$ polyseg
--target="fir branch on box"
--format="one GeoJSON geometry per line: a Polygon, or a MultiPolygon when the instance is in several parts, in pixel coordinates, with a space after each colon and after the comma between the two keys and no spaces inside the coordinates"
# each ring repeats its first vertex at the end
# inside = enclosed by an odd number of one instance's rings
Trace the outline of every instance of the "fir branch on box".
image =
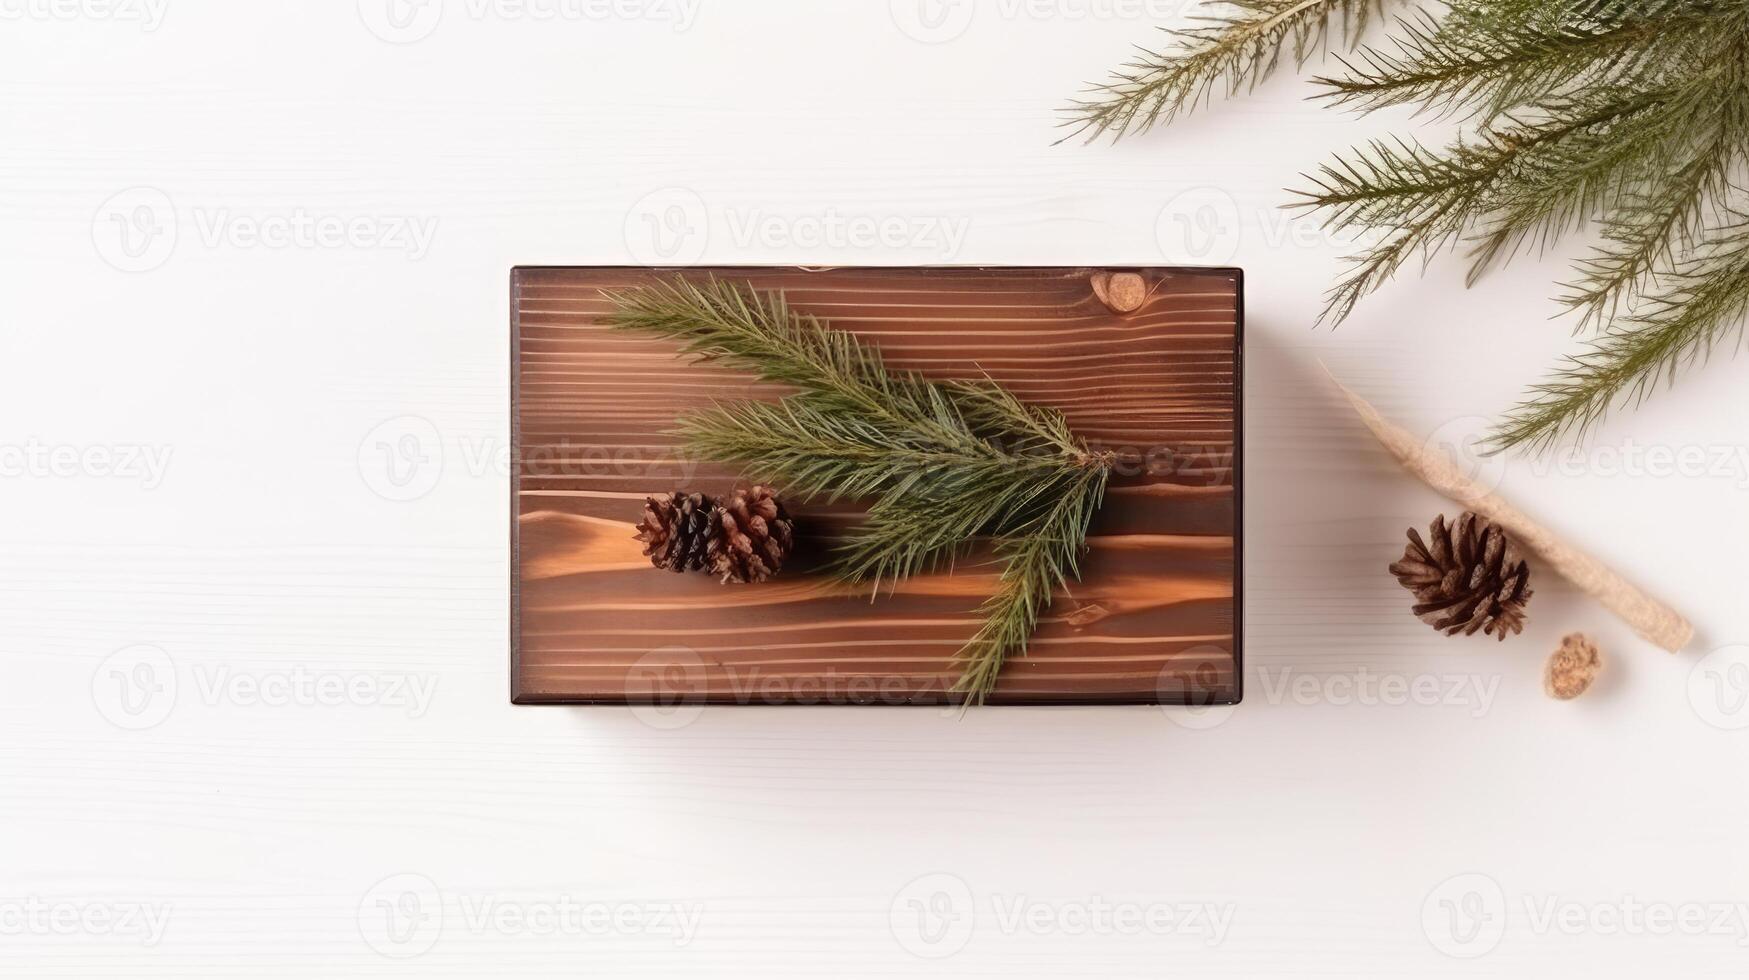
{"type": "Polygon", "coordinates": [[[887,367],[878,349],[789,307],[782,296],[714,279],[699,284],[678,278],[607,296],[615,308],[603,320],[609,326],[681,341],[683,354],[752,371],[761,379],[797,389],[777,402],[742,401],[682,416],[676,427],[688,450],[702,457],[739,464],[758,479],[805,498],[862,498],[872,502],[866,519],[852,530],[837,552],[829,571],[844,582],[879,587],[948,564],[981,538],[993,538],[1000,571],[997,592],[980,608],[986,622],[955,658],[963,673],[952,689],[971,703],[984,702],[1008,657],[1022,654],[1053,589],[1078,576],[1078,560],[1117,456],[1088,449],[1056,410],[1025,403],[989,378],[937,381],[887,367]]]}
{"type": "MultiPolygon", "coordinates": [[[[1618,403],[1635,401],[1740,330],[1749,301],[1749,236],[1742,179],[1749,160],[1749,3],[1744,0],[1451,0],[1444,15],[1417,14],[1397,22],[1391,48],[1369,46],[1343,62],[1347,74],[1316,79],[1328,104],[1364,112],[1403,104],[1467,119],[1470,134],[1438,150],[1408,139],[1373,141],[1322,166],[1297,204],[1323,215],[1327,228],[1377,235],[1329,293],[1322,320],[1337,323],[1411,259],[1462,248],[1470,255],[1469,282],[1524,250],[1539,250],[1594,221],[1602,242],[1578,265],[1560,300],[1595,337],[1504,419],[1494,433],[1495,447],[1546,447],[1566,435],[1580,435],[1618,403]]],[[[1132,66],[1100,99],[1070,108],[1083,127],[1120,136],[1171,118],[1224,78],[1233,92],[1268,74],[1289,42],[1303,62],[1308,34],[1353,5],[1337,0],[1237,0],[1213,5],[1233,13],[1187,34],[1191,47],[1132,66]],[[1241,60],[1219,52],[1249,51],[1241,60]]]]}

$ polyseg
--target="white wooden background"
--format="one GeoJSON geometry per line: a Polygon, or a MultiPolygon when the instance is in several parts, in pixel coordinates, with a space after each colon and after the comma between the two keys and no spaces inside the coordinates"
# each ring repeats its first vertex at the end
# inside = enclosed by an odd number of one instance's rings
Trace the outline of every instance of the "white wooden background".
{"type": "Polygon", "coordinates": [[[1407,425],[1461,444],[1573,343],[1547,297],[1577,244],[1463,290],[1457,261],[1395,283],[1334,332],[1310,324],[1345,245],[1276,209],[1287,187],[1339,145],[1414,124],[1405,114],[1348,120],[1301,101],[1311,87],[1289,76],[1169,130],[1114,146],[1052,145],[1054,107],[1181,13],[1182,0],[257,0],[0,0],[0,777],[0,970],[9,976],[1018,975],[1739,976],[1749,955],[1749,706],[1744,540],[1749,528],[1747,365],[1724,357],[1602,430],[1584,455],[1483,465],[1507,495],[1686,609],[1700,636],[1680,657],[1653,650],[1562,584],[1542,576],[1527,632],[1510,642],[1443,639],[1414,621],[1384,566],[1443,503],[1393,470],[1329,394],[1319,359],[1407,425]],[[691,717],[507,704],[507,273],[512,264],[658,261],[839,264],[1208,262],[1248,271],[1246,701],[1234,711],[986,710],[713,709],[691,717]],[[1606,681],[1579,703],[1552,703],[1540,690],[1541,659],[1571,629],[1593,633],[1611,658],[1606,681]]]}

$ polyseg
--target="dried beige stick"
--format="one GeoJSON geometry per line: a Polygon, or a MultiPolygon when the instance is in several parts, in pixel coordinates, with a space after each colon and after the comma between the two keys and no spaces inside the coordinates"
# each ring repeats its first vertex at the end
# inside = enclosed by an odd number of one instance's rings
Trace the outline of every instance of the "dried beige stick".
{"type": "Polygon", "coordinates": [[[1640,591],[1602,563],[1566,543],[1497,496],[1465,477],[1444,450],[1431,448],[1405,430],[1383,418],[1373,406],[1341,384],[1330,376],[1383,447],[1407,469],[1434,489],[1508,529],[1515,541],[1620,617],[1643,638],[1668,651],[1677,652],[1691,640],[1694,629],[1682,615],[1640,591]]]}

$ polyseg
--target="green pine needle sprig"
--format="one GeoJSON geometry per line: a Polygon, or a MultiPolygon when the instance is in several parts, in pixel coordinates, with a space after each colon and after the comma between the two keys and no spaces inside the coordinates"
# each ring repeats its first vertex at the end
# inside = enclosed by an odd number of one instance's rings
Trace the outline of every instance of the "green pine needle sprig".
{"type": "Polygon", "coordinates": [[[935,380],[887,366],[877,348],[789,307],[780,293],[764,293],[716,278],[694,281],[678,278],[608,295],[607,326],[678,340],[684,354],[737,367],[794,390],[777,401],[738,401],[687,414],[677,421],[676,433],[695,456],[739,464],[752,476],[804,499],[862,499],[871,502],[865,519],[846,534],[828,569],[842,582],[868,586],[874,599],[882,587],[953,562],[982,540],[994,540],[994,561],[1001,567],[997,592],[981,608],[985,623],[955,658],[963,672],[953,688],[968,704],[984,702],[1008,657],[1021,655],[1053,591],[1077,576],[1089,522],[1100,505],[1116,455],[1089,450],[1055,409],[1026,403],[989,378],[935,380]]]}
{"type": "Polygon", "coordinates": [[[1162,29],[1173,41],[1163,51],[1141,49],[1138,57],[1065,109],[1068,138],[1083,137],[1090,142],[1108,134],[1114,139],[1147,130],[1205,103],[1217,89],[1230,96],[1258,85],[1278,68],[1283,49],[1291,47],[1293,60],[1300,65],[1322,48],[1332,32],[1347,40],[1358,37],[1383,0],[1223,0],[1209,5],[1219,12],[1202,17],[1199,27],[1162,29]]]}
{"type": "Polygon", "coordinates": [[[962,676],[954,689],[981,701],[983,694],[993,688],[1000,668],[1009,656],[1024,654],[1042,608],[1050,603],[1053,591],[1079,575],[1079,561],[1091,519],[1101,504],[1110,472],[1105,468],[1089,468],[1074,477],[1043,513],[998,540],[997,557],[1003,562],[998,589],[981,607],[986,622],[955,658],[962,666],[962,676]]]}
{"type": "MultiPolygon", "coordinates": [[[[1558,301],[1597,335],[1505,417],[1492,436],[1493,448],[1542,448],[1583,433],[1619,404],[1635,403],[1742,328],[1749,245],[1739,217],[1749,206],[1749,0],[1447,0],[1442,14],[1414,13],[1398,20],[1386,45],[1365,45],[1341,61],[1345,73],[1316,79],[1326,104],[1364,112],[1401,105],[1467,122],[1469,132],[1440,148],[1406,138],[1374,140],[1321,166],[1293,205],[1321,215],[1326,226],[1367,242],[1329,292],[1319,322],[1338,323],[1409,263],[1450,251],[1468,252],[1470,284],[1522,251],[1539,251],[1592,224],[1600,243],[1578,262],[1558,301]]],[[[1084,129],[1121,136],[1163,121],[1220,87],[1234,93],[1269,73],[1286,49],[1303,63],[1306,35],[1337,13],[1364,14],[1349,3],[1215,3],[1229,14],[1187,34],[1191,47],[1134,64],[1099,99],[1071,107],[1084,129]]]]}

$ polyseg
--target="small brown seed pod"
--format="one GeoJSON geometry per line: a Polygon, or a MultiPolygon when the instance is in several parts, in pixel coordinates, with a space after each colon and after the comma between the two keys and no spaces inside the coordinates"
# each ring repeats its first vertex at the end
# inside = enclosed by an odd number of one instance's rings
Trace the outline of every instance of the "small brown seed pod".
{"type": "Polygon", "coordinates": [[[1582,634],[1574,633],[1563,637],[1559,648],[1548,658],[1544,678],[1545,691],[1550,697],[1560,700],[1571,700],[1581,695],[1590,687],[1603,665],[1600,651],[1594,642],[1582,634]]]}

